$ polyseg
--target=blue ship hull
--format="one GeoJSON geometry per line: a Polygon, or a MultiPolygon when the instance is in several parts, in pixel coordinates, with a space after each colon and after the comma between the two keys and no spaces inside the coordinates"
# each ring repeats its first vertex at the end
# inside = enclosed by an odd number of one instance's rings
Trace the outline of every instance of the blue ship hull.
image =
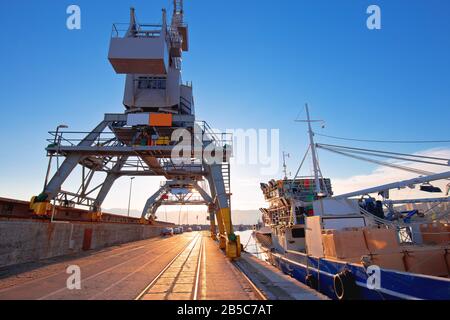
{"type": "Polygon", "coordinates": [[[307,275],[314,277],[318,287],[315,289],[332,299],[338,299],[334,289],[334,276],[344,270],[349,270],[353,276],[355,281],[357,291],[357,295],[356,299],[363,300],[450,300],[450,279],[441,278],[396,271],[382,269],[380,274],[381,284],[380,288],[376,290],[369,289],[367,286],[367,281],[369,277],[364,267],[360,265],[335,261],[324,258],[314,258],[301,253],[289,253],[285,255],[274,253],[268,253],[271,263],[290,276],[303,283],[307,283],[306,279],[307,275]]]}

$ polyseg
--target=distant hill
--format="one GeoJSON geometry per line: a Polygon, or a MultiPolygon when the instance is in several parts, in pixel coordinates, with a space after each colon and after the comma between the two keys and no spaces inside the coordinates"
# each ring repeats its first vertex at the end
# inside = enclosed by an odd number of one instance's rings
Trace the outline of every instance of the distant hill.
{"type": "MultiPolygon", "coordinates": [[[[246,225],[252,225],[257,223],[261,216],[259,210],[240,210],[234,209],[232,212],[233,225],[239,225],[241,224],[246,225]]],[[[182,223],[186,223],[189,218],[189,223],[196,223],[196,216],[199,215],[199,224],[205,224],[205,219],[207,215],[205,210],[194,210],[187,212],[182,208],[181,215],[181,219],[182,223]]],[[[109,209],[104,209],[105,213],[117,214],[118,215],[127,216],[127,209],[119,208],[113,208],[109,209]]],[[[179,211],[175,211],[167,211],[167,218],[168,222],[178,223],[179,211]]],[[[158,220],[165,221],[165,209],[161,209],[157,212],[158,220]]],[[[130,210],[130,217],[140,217],[142,212],[138,210],[130,210]]]]}

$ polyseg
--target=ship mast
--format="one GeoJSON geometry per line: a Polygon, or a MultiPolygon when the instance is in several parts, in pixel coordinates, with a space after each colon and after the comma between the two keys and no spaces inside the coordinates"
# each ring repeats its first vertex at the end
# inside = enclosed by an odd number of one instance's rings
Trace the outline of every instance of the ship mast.
{"type": "Polygon", "coordinates": [[[324,122],[321,120],[311,120],[309,111],[309,107],[308,104],[305,104],[307,119],[308,120],[296,120],[296,122],[307,122],[308,124],[308,132],[309,136],[311,153],[312,157],[313,167],[314,172],[315,188],[316,194],[320,196],[324,194],[321,186],[320,179],[321,173],[317,157],[316,145],[314,141],[314,133],[312,129],[312,123],[315,122],[324,122]]]}
{"type": "Polygon", "coordinates": [[[290,157],[290,154],[285,152],[283,152],[283,166],[284,180],[287,180],[288,178],[288,173],[286,161],[287,160],[285,159],[290,157]]]}

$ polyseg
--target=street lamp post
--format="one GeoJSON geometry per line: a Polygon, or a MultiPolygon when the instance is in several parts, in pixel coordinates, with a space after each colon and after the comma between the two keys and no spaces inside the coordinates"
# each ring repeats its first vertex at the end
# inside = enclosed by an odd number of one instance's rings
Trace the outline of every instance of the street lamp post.
{"type": "Polygon", "coordinates": [[[131,199],[132,189],[133,181],[135,178],[136,177],[131,177],[130,180],[130,190],[129,195],[128,210],[128,217],[130,217],[130,211],[131,199]]]}

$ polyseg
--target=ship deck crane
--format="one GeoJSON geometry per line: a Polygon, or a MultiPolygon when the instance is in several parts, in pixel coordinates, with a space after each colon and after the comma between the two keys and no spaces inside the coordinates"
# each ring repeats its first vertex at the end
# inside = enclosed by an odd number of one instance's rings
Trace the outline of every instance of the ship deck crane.
{"type": "Polygon", "coordinates": [[[376,193],[382,193],[394,189],[401,189],[409,187],[420,184],[429,183],[433,181],[441,180],[450,178],[450,171],[442,173],[419,177],[411,179],[396,182],[356,191],[340,195],[333,197],[336,199],[342,199],[366,195],[376,193]]]}

